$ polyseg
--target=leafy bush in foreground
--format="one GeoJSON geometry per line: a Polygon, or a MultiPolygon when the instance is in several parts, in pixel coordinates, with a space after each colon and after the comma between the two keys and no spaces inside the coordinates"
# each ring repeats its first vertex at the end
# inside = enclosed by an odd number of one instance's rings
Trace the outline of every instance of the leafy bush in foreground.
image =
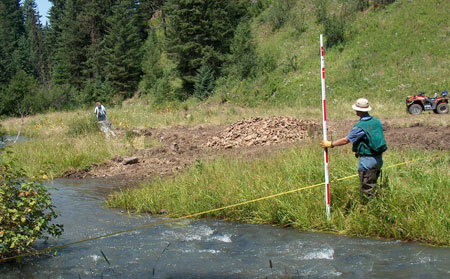
{"type": "Polygon", "coordinates": [[[62,225],[54,224],[50,224],[50,220],[57,217],[48,192],[42,183],[22,179],[19,171],[10,163],[2,162],[0,166],[0,258],[6,257],[11,255],[18,254],[30,249],[32,244],[38,239],[43,238],[45,233],[52,236],[60,236],[63,230],[62,225]]]}

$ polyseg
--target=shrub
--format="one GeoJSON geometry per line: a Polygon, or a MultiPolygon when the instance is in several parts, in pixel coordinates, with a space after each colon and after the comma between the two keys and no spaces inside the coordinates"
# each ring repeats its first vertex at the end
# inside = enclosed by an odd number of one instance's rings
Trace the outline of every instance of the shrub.
{"type": "Polygon", "coordinates": [[[273,6],[269,12],[268,16],[272,26],[272,31],[275,31],[279,29],[285,25],[290,19],[292,15],[292,10],[295,5],[296,0],[274,0],[273,6]]]}
{"type": "Polygon", "coordinates": [[[75,96],[79,93],[75,88],[68,85],[62,85],[58,86],[50,85],[39,88],[34,95],[25,97],[25,101],[29,104],[30,112],[32,114],[43,112],[47,110],[52,109],[57,111],[61,111],[61,110],[75,107],[78,104],[75,100],[75,96]]]}
{"type": "Polygon", "coordinates": [[[382,6],[385,6],[393,3],[397,0],[377,0],[373,2],[376,3],[382,6]]]}
{"type": "Polygon", "coordinates": [[[33,98],[36,94],[38,86],[38,81],[32,76],[21,70],[14,75],[7,87],[0,91],[0,114],[19,116],[23,114],[30,114],[33,107],[33,98]]]}
{"type": "Polygon", "coordinates": [[[177,96],[174,92],[169,79],[172,77],[169,75],[165,75],[165,76],[157,80],[155,84],[150,91],[154,98],[154,104],[159,106],[160,105],[167,102],[172,102],[177,100],[178,99],[182,99],[182,97],[177,96]]]}
{"type": "Polygon", "coordinates": [[[63,226],[58,224],[50,224],[51,219],[58,217],[52,204],[50,196],[45,187],[42,183],[23,179],[22,174],[11,162],[7,163],[2,161],[0,168],[0,258],[2,258],[21,253],[30,249],[32,244],[38,239],[44,238],[46,234],[53,236],[58,236],[62,234],[63,226]]]}
{"type": "Polygon", "coordinates": [[[144,51],[144,55],[142,61],[142,67],[143,75],[139,86],[142,90],[147,91],[155,86],[158,79],[162,78],[164,74],[163,69],[161,65],[161,53],[160,44],[157,37],[156,32],[154,28],[152,28],[149,33],[148,38],[143,47],[144,51]]]}
{"type": "Polygon", "coordinates": [[[256,17],[264,11],[270,4],[270,0],[258,0],[256,1],[251,1],[251,3],[248,10],[249,10],[249,15],[252,17],[256,17]]]}
{"type": "Polygon", "coordinates": [[[264,54],[260,56],[258,63],[258,71],[262,73],[269,73],[273,71],[277,68],[277,61],[275,57],[273,55],[269,54],[264,54]]]}
{"type": "Polygon", "coordinates": [[[316,20],[317,24],[323,24],[326,20],[328,15],[327,14],[327,0],[316,0],[315,7],[316,20]]]}
{"type": "Polygon", "coordinates": [[[345,29],[346,23],[345,25],[345,20],[342,16],[338,16],[334,14],[326,19],[324,22],[324,34],[326,38],[326,45],[329,49],[330,48],[339,44],[340,43],[344,43],[345,39],[344,37],[345,29]]]}
{"type": "Polygon", "coordinates": [[[298,62],[298,57],[297,55],[293,55],[293,56],[288,57],[286,62],[282,64],[282,70],[284,74],[288,74],[290,72],[296,71],[299,69],[298,62]]]}
{"type": "Polygon", "coordinates": [[[48,101],[48,108],[54,109],[58,111],[65,109],[72,108],[76,107],[78,104],[74,98],[79,94],[77,89],[75,87],[67,85],[53,85],[49,88],[44,91],[45,97],[48,101]]]}
{"type": "Polygon", "coordinates": [[[293,34],[297,36],[299,36],[305,32],[306,32],[307,28],[308,28],[305,11],[304,12],[304,8],[303,7],[299,13],[294,13],[291,20],[292,22],[292,24],[291,24],[294,30],[293,34]]]}
{"type": "Polygon", "coordinates": [[[215,86],[214,81],[215,81],[214,74],[213,70],[208,66],[207,65],[203,65],[198,71],[195,79],[194,90],[194,96],[200,99],[201,100],[207,99],[213,92],[215,86]]]}
{"type": "Polygon", "coordinates": [[[122,96],[118,96],[114,88],[113,83],[107,80],[103,82],[99,80],[89,80],[86,84],[84,88],[77,97],[77,102],[80,104],[92,104],[100,100],[103,103],[109,103],[114,102],[114,97],[117,99],[122,100],[122,96]]]}
{"type": "Polygon", "coordinates": [[[362,11],[366,10],[369,6],[369,0],[355,0],[356,8],[357,10],[362,11]]]}
{"type": "Polygon", "coordinates": [[[258,61],[258,56],[256,52],[256,45],[254,41],[249,21],[242,21],[238,26],[234,37],[230,47],[231,51],[229,62],[228,69],[229,74],[236,76],[240,78],[246,78],[250,76],[254,71],[257,65],[258,61]]]}

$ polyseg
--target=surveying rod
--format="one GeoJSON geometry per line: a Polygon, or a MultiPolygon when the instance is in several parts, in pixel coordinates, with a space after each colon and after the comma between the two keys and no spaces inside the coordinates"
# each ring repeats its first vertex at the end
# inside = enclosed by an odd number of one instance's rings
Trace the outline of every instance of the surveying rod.
{"type": "MultiPolygon", "coordinates": [[[[324,53],[323,40],[323,36],[324,35],[320,34],[320,42],[321,64],[321,77],[322,99],[323,125],[323,140],[327,140],[327,133],[326,112],[326,96],[325,89],[326,91],[325,84],[325,72],[324,53]]],[[[328,156],[328,148],[324,148],[324,162],[325,184],[325,194],[326,210],[327,220],[330,220],[330,192],[329,179],[328,156]]]]}

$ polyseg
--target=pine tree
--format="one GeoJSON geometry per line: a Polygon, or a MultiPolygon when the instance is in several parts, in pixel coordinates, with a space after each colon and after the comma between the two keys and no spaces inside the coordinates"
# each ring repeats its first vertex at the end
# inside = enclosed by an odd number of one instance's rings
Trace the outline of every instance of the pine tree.
{"type": "Polygon", "coordinates": [[[10,82],[6,88],[0,92],[0,115],[11,115],[18,116],[30,113],[33,106],[33,98],[35,91],[38,86],[37,80],[33,76],[28,74],[24,70],[19,70],[12,78],[10,82]]]}
{"type": "Polygon", "coordinates": [[[50,25],[45,27],[44,30],[45,34],[44,39],[44,47],[46,54],[48,58],[49,70],[50,73],[53,73],[54,68],[56,65],[56,58],[58,51],[58,47],[62,31],[62,19],[64,16],[64,4],[65,0],[49,0],[52,4],[51,8],[50,8],[48,17],[50,25]]]}
{"type": "Polygon", "coordinates": [[[107,18],[112,16],[112,1],[108,0],[91,0],[84,4],[83,4],[81,12],[77,17],[80,25],[80,31],[88,38],[88,42],[85,47],[84,51],[86,54],[86,60],[83,64],[83,73],[84,79],[88,80],[92,79],[96,81],[102,81],[103,79],[102,73],[105,62],[102,53],[102,43],[107,31],[107,18]]]}
{"type": "Polygon", "coordinates": [[[54,65],[52,73],[52,79],[55,84],[69,84],[79,89],[83,87],[83,64],[86,60],[86,56],[85,49],[89,42],[89,38],[80,29],[80,24],[77,17],[81,10],[76,0],[67,0],[64,4],[64,13],[60,21],[61,34],[58,38],[57,51],[54,60],[54,65]]]}
{"type": "Polygon", "coordinates": [[[239,20],[246,12],[246,7],[244,3],[248,2],[234,0],[228,1],[186,0],[169,0],[165,7],[167,19],[167,48],[172,57],[177,63],[177,70],[183,82],[183,86],[188,94],[192,94],[194,90],[195,77],[198,71],[203,65],[207,65],[216,75],[220,73],[221,68],[226,56],[230,51],[229,46],[234,33],[235,28],[239,20]]]}
{"type": "Polygon", "coordinates": [[[16,72],[16,67],[12,58],[15,50],[18,46],[19,38],[24,34],[23,19],[19,0],[2,0],[0,3],[0,84],[6,84],[16,72]]]}
{"type": "Polygon", "coordinates": [[[251,75],[254,68],[257,65],[258,57],[256,53],[256,46],[254,42],[250,25],[248,21],[244,21],[239,24],[236,31],[234,38],[230,47],[231,51],[231,54],[229,62],[229,70],[231,74],[240,78],[246,78],[251,75]]]}
{"type": "Polygon", "coordinates": [[[144,91],[148,91],[155,86],[157,80],[162,77],[163,73],[162,67],[160,63],[161,55],[160,45],[157,38],[156,31],[153,29],[151,29],[148,36],[143,48],[144,54],[143,53],[142,66],[143,75],[142,77],[140,86],[144,91]]]}
{"type": "Polygon", "coordinates": [[[14,72],[21,70],[25,71],[28,74],[30,74],[37,77],[37,73],[34,68],[31,59],[30,42],[25,34],[22,34],[17,42],[17,46],[12,55],[12,58],[15,71],[14,72]]]}
{"type": "Polygon", "coordinates": [[[137,6],[135,0],[123,0],[113,7],[113,15],[108,18],[108,24],[107,33],[105,37],[103,49],[106,63],[104,75],[109,82],[111,82],[118,95],[124,98],[131,97],[139,81],[141,73],[141,48],[142,42],[139,35],[139,30],[136,24],[136,16],[137,6]]]}
{"type": "MultiPolygon", "coordinates": [[[[161,10],[167,0],[142,0],[138,1],[138,7],[137,20],[138,26],[142,40],[146,39],[149,32],[148,27],[149,27],[148,23],[155,13],[161,10]]],[[[164,13],[162,13],[162,20],[164,23],[164,13]]]]}
{"type": "Polygon", "coordinates": [[[45,80],[47,72],[48,72],[46,62],[44,56],[43,41],[43,37],[42,26],[40,22],[39,14],[36,12],[37,6],[34,0],[25,0],[23,5],[25,34],[24,34],[26,43],[23,50],[26,51],[26,56],[28,56],[28,60],[29,66],[23,66],[26,72],[41,80],[45,80]]]}
{"type": "Polygon", "coordinates": [[[194,91],[194,96],[200,99],[200,100],[204,100],[208,98],[212,93],[214,89],[215,85],[214,84],[214,74],[212,69],[205,65],[199,69],[195,78],[194,91]]]}

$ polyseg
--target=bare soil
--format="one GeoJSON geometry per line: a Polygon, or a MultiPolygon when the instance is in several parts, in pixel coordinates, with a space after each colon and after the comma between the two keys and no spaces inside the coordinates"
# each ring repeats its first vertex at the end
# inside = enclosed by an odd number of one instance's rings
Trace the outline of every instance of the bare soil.
{"type": "MultiPolygon", "coordinates": [[[[138,163],[130,164],[125,164],[126,158],[116,157],[102,165],[93,165],[89,170],[72,172],[67,172],[65,176],[74,178],[97,177],[103,177],[119,179],[130,185],[134,184],[139,181],[146,180],[156,176],[165,176],[177,173],[199,160],[211,159],[222,154],[228,154],[232,156],[245,156],[249,154],[256,156],[303,143],[309,139],[320,140],[322,125],[313,121],[302,120],[289,117],[247,118],[229,125],[203,125],[195,127],[172,127],[164,129],[156,129],[150,128],[132,131],[137,136],[143,137],[149,141],[157,141],[159,145],[151,148],[136,149],[134,153],[129,155],[138,158],[138,163]]],[[[448,144],[450,137],[450,126],[425,126],[419,123],[409,123],[409,127],[396,126],[395,121],[390,120],[384,126],[384,133],[389,148],[416,148],[438,150],[449,150],[448,144]]],[[[346,135],[357,121],[328,121],[329,138],[337,139],[346,135]]]]}

